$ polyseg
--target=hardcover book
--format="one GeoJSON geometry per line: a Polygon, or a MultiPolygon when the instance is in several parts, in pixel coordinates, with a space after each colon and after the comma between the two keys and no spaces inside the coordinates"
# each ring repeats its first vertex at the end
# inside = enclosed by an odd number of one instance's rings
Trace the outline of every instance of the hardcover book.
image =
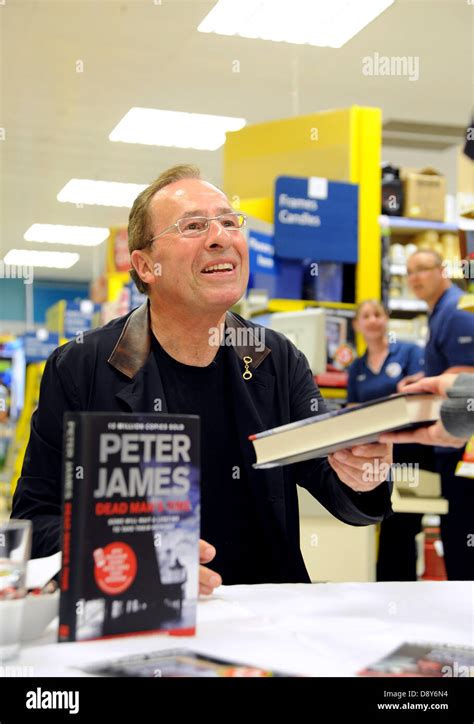
{"type": "Polygon", "coordinates": [[[267,468],[325,456],[342,449],[375,442],[383,432],[414,428],[429,424],[439,419],[442,397],[429,394],[413,394],[401,393],[377,399],[351,407],[315,416],[265,431],[249,436],[254,445],[257,460],[253,467],[258,468],[267,468]]]}
{"type": "Polygon", "coordinates": [[[141,632],[165,632],[178,635],[195,634],[196,606],[198,587],[200,516],[200,460],[199,417],[190,415],[66,412],[64,429],[62,556],[59,641],[68,642],[141,632]]]}

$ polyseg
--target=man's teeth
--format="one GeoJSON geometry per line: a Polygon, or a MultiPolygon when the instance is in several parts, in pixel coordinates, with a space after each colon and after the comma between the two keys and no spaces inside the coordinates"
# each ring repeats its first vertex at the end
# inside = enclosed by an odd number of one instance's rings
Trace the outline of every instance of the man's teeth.
{"type": "Polygon", "coordinates": [[[227,270],[232,271],[233,269],[233,265],[229,263],[224,263],[222,264],[217,264],[207,267],[204,269],[204,273],[209,273],[215,271],[222,271],[227,270]]]}

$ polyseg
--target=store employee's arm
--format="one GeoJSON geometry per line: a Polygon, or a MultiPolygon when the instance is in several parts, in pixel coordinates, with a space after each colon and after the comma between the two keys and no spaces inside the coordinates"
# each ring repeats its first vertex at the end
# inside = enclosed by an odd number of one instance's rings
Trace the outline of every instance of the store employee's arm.
{"type": "MultiPolygon", "coordinates": [[[[327,459],[312,460],[293,465],[296,482],[304,487],[337,518],[352,525],[363,525],[381,521],[390,510],[391,483],[387,482],[392,461],[392,445],[385,443],[375,443],[370,445],[360,446],[338,452],[327,459]]],[[[324,403],[316,386],[305,357],[300,352],[293,378],[291,401],[292,407],[292,420],[299,420],[314,415],[314,401],[316,396],[320,401],[320,411],[324,411],[324,403]]]]}
{"type": "Polygon", "coordinates": [[[449,319],[449,323],[442,327],[438,344],[439,348],[442,349],[446,359],[446,368],[443,373],[459,373],[463,372],[470,373],[474,372],[474,314],[468,311],[455,309],[449,319]]]}

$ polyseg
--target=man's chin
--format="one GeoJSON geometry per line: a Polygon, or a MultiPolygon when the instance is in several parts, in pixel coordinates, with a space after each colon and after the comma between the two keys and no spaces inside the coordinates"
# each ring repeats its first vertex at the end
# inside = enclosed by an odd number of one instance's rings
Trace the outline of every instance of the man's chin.
{"type": "Polygon", "coordinates": [[[232,289],[226,290],[223,289],[219,290],[214,290],[203,295],[205,303],[214,308],[229,309],[244,295],[244,291],[232,289]]]}

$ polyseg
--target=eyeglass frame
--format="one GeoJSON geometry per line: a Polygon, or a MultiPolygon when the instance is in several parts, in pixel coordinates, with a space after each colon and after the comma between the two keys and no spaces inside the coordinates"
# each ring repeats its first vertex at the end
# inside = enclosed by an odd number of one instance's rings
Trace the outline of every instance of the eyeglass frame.
{"type": "Polygon", "coordinates": [[[408,268],[406,273],[408,277],[426,272],[431,271],[438,268],[442,268],[442,265],[438,264],[437,265],[430,267],[421,268],[412,270],[408,270],[408,268]]]}
{"type": "MultiPolygon", "coordinates": [[[[175,227],[182,236],[186,236],[180,231],[179,224],[181,221],[195,219],[206,219],[207,223],[207,228],[202,231],[194,235],[197,236],[208,232],[210,228],[210,222],[214,220],[217,221],[222,218],[231,215],[238,215],[243,218],[243,222],[241,226],[237,227],[222,227],[232,231],[239,231],[246,226],[247,220],[247,216],[240,212],[230,211],[214,217],[197,216],[187,217],[183,217],[179,219],[173,224],[163,230],[157,235],[150,239],[148,243],[150,244],[175,227]]],[[[188,238],[193,238],[193,236],[189,236],[188,238]]]]}

